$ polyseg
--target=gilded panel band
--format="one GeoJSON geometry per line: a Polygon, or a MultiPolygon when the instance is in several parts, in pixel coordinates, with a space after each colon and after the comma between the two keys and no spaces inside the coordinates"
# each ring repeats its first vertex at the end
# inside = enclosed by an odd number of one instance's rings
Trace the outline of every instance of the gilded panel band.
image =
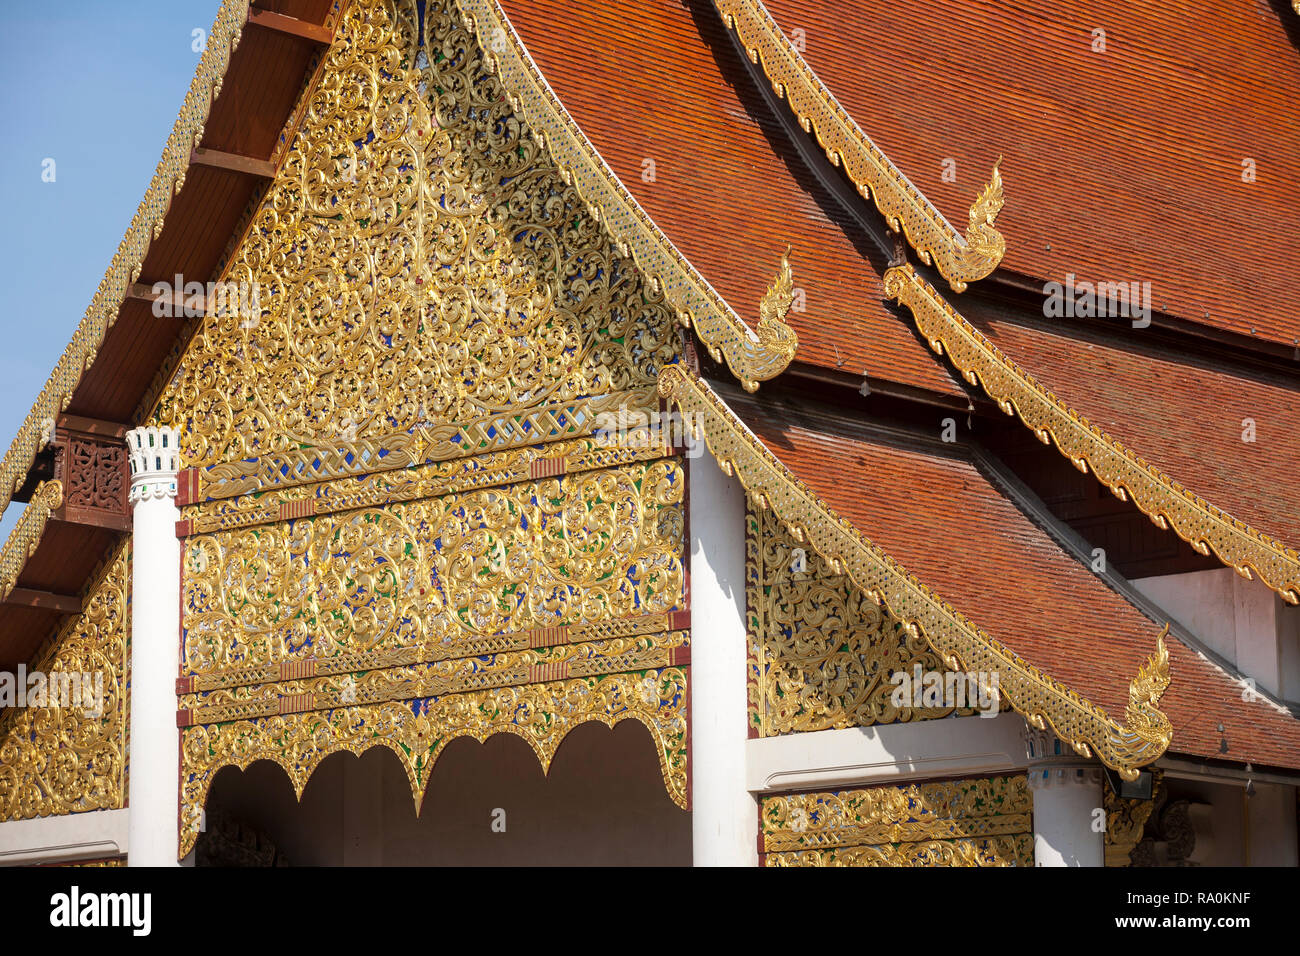
{"type": "Polygon", "coordinates": [[[185,542],[183,599],[184,665],[188,673],[205,674],[302,658],[413,647],[449,647],[501,632],[603,621],[677,609],[682,603],[683,470],[678,459],[664,460],[422,500],[189,537],[185,542]]]}
{"type": "Polygon", "coordinates": [[[761,838],[766,866],[1033,866],[1032,794],[1023,775],[879,787],[834,793],[810,793],[768,797],[761,800],[761,838]]]}

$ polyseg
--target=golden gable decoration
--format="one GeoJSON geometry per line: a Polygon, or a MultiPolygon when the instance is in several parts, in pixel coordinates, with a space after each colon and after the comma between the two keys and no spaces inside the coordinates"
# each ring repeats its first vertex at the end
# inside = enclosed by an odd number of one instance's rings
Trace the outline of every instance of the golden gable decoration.
{"type": "Polygon", "coordinates": [[[122,543],[112,555],[87,590],[82,613],[71,617],[39,654],[29,670],[42,672],[51,688],[58,678],[81,677],[81,701],[72,689],[69,707],[51,699],[45,706],[7,707],[0,718],[0,822],[124,807],[126,794],[130,613],[129,597],[130,579],[129,543],[122,543]],[[87,709],[84,675],[93,675],[93,706],[87,709]]]}
{"type": "Polygon", "coordinates": [[[156,419],[181,431],[183,461],[200,468],[299,452],[300,448],[382,439],[420,427],[484,419],[514,409],[560,404],[652,384],[659,367],[675,358],[681,342],[671,309],[615,249],[581,199],[511,107],[452,3],[427,3],[421,18],[414,1],[360,0],[349,5],[293,143],[221,281],[252,292],[256,310],[225,309],[206,317],[157,409],[156,419]]]}

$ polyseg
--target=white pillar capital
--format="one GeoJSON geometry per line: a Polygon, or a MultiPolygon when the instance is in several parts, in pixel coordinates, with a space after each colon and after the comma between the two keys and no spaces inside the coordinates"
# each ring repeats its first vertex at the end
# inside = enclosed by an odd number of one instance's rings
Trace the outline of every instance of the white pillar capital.
{"type": "Polygon", "coordinates": [[[133,505],[130,732],[130,769],[128,803],[128,866],[176,865],[178,852],[179,732],[176,726],[176,682],[180,667],[180,544],[175,534],[179,512],[175,504],[178,453],[177,432],[169,427],[145,426],[128,431],[126,439],[132,476],[129,499],[133,505]]]}
{"type": "Polygon", "coordinates": [[[152,498],[174,498],[176,493],[176,478],[179,468],[178,437],[175,429],[165,426],[144,426],[127,431],[126,439],[132,478],[129,499],[132,504],[152,498]]]}
{"type": "Polygon", "coordinates": [[[1051,731],[1026,724],[1024,734],[1028,784],[1034,800],[1035,862],[1037,866],[1102,866],[1104,862],[1104,839],[1105,819],[1102,772],[1099,763],[1079,754],[1051,731]]]}

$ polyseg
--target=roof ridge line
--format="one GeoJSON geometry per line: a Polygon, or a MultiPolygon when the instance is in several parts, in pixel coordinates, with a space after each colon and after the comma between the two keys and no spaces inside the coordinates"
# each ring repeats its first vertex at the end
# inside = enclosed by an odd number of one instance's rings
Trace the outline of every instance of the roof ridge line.
{"type": "Polygon", "coordinates": [[[964,291],[968,283],[988,276],[1001,262],[1006,246],[1004,237],[994,227],[995,218],[1005,202],[998,162],[994,164],[990,182],[979,192],[968,213],[969,224],[964,237],[873,141],[841,105],[759,0],[712,0],[725,25],[734,30],[751,61],[761,64],[779,98],[784,98],[805,132],[812,132],[834,166],[841,167],[863,196],[870,196],[892,231],[901,232],[926,265],[934,265],[956,292],[964,291]]]}
{"type": "Polygon", "coordinates": [[[797,541],[806,542],[827,561],[833,573],[846,573],[869,597],[902,621],[908,634],[921,634],[946,664],[955,670],[997,671],[1000,690],[1029,723],[1040,729],[1048,727],[1082,756],[1095,756],[1129,780],[1135,779],[1139,769],[1160,757],[1172,741],[1173,729],[1166,715],[1158,709],[1158,700],[1169,683],[1169,660],[1162,630],[1154,652],[1131,682],[1124,724],[1099,707],[1023,659],[938,596],[832,508],[798,478],[752,432],[709,385],[680,364],[663,367],[657,384],[661,395],[695,420],[692,428],[702,432],[709,450],[725,474],[736,476],[757,508],[771,508],[797,541]]]}
{"type": "Polygon", "coordinates": [[[1249,580],[1253,573],[1291,605],[1300,603],[1300,553],[1224,511],[1185,487],[1068,406],[1000,350],[908,264],[889,269],[885,275],[885,294],[910,310],[919,330],[937,354],[945,354],[971,385],[979,384],[1006,414],[1016,416],[1046,444],[1053,444],[1083,473],[1089,470],[1122,501],[1129,499],[1159,527],[1172,530],[1202,555],[1211,554],[1249,580]]]}
{"type": "Polygon", "coordinates": [[[571,184],[622,254],[630,258],[672,307],[683,325],[692,325],[714,359],[724,361],[749,392],[784,371],[794,356],[798,342],[796,332],[783,321],[790,302],[782,289],[792,285],[788,263],[784,258],[771,288],[760,304],[760,318],[756,334],[648,215],[570,115],[530,54],[497,0],[455,0],[468,27],[477,38],[486,64],[497,76],[516,111],[525,117],[534,136],[547,150],[565,182],[571,184]]]}

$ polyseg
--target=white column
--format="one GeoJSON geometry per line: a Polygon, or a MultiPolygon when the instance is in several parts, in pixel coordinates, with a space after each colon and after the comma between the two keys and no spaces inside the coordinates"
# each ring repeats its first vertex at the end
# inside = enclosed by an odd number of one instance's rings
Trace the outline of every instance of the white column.
{"type": "Polygon", "coordinates": [[[738,481],[725,476],[711,456],[705,453],[689,461],[690,584],[692,613],[690,691],[693,863],[698,866],[757,866],[758,811],[756,801],[746,788],[747,713],[745,599],[745,494],[738,481]]]}
{"type": "Polygon", "coordinates": [[[175,503],[178,460],[176,434],[171,428],[143,427],[128,431],[127,439],[132,475],[130,499],[133,505],[131,684],[130,703],[130,762],[128,808],[128,866],[176,866],[178,853],[179,731],[176,726],[176,680],[179,675],[180,616],[180,544],[175,534],[179,513],[175,503]]]}
{"type": "Polygon", "coordinates": [[[1100,867],[1104,865],[1104,842],[1105,822],[1102,773],[1098,765],[1077,756],[1052,733],[1026,727],[1026,740],[1029,765],[1027,773],[1028,785],[1033,794],[1034,856],[1036,866],[1073,867],[1100,867]]]}

